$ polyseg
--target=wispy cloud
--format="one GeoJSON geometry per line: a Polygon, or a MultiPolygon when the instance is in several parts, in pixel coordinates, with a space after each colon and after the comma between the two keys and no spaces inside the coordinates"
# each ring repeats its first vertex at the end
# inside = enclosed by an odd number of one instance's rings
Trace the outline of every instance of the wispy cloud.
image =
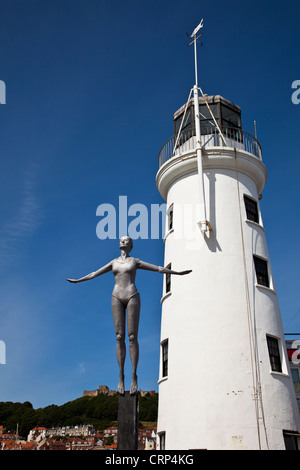
{"type": "Polygon", "coordinates": [[[84,364],[84,362],[80,362],[78,365],[80,375],[81,374],[82,374],[86,372],[85,362],[84,364]]]}
{"type": "Polygon", "coordinates": [[[35,163],[30,163],[24,174],[23,185],[19,205],[12,216],[8,220],[3,223],[0,238],[0,265],[6,265],[14,263],[18,259],[19,259],[22,252],[20,244],[25,240],[29,238],[38,226],[43,216],[42,209],[37,196],[36,186],[38,167],[35,163]]]}

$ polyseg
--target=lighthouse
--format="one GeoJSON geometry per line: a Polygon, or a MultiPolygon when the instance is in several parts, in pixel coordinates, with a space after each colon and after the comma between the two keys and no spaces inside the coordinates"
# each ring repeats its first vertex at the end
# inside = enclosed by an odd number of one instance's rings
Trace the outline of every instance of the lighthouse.
{"type": "MultiPolygon", "coordinates": [[[[156,177],[156,185],[167,206],[164,245],[164,266],[176,270],[193,269],[189,276],[181,277],[165,275],[161,303],[161,333],[159,379],[158,448],[162,450],[191,449],[226,450],[280,450],[299,446],[300,424],[294,389],[285,346],[284,333],[260,205],[261,195],[267,179],[267,172],[258,140],[243,129],[240,107],[220,95],[206,96],[198,85],[196,68],[196,79],[186,103],[173,114],[174,135],[164,143],[159,153],[159,167],[156,177]]],[[[195,65],[197,65],[196,43],[200,27],[192,36],[195,50],[195,65]]]]}

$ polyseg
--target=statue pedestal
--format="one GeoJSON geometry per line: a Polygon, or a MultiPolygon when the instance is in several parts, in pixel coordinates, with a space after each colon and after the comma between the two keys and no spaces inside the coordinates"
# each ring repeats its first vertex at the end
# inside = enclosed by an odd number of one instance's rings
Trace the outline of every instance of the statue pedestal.
{"type": "Polygon", "coordinates": [[[118,433],[117,450],[138,450],[138,436],[139,414],[139,394],[137,393],[131,395],[127,390],[123,396],[119,394],[118,407],[118,433]]]}

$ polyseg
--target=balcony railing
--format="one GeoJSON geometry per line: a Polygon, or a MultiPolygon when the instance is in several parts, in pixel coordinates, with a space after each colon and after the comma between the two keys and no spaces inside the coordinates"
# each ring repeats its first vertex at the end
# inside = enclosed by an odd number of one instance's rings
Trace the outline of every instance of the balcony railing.
{"type": "MultiPolygon", "coordinates": [[[[210,128],[206,127],[201,131],[205,131],[204,135],[201,135],[202,145],[204,149],[211,147],[229,147],[244,150],[261,160],[262,158],[261,146],[255,137],[239,128],[227,127],[223,127],[221,131],[224,137],[225,143],[217,128],[213,127],[210,128]]],[[[172,157],[176,156],[196,150],[196,138],[192,129],[188,131],[182,132],[176,144],[176,148],[174,151],[174,146],[177,138],[173,136],[166,141],[159,151],[159,167],[172,157]]]]}

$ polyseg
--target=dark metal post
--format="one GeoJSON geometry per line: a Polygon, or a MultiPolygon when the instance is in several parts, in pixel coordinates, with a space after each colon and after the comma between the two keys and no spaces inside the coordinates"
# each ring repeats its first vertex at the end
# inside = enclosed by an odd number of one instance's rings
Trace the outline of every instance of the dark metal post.
{"type": "Polygon", "coordinates": [[[118,409],[118,433],[117,450],[138,450],[138,436],[139,414],[139,393],[130,394],[127,390],[123,395],[119,394],[118,409]]]}

